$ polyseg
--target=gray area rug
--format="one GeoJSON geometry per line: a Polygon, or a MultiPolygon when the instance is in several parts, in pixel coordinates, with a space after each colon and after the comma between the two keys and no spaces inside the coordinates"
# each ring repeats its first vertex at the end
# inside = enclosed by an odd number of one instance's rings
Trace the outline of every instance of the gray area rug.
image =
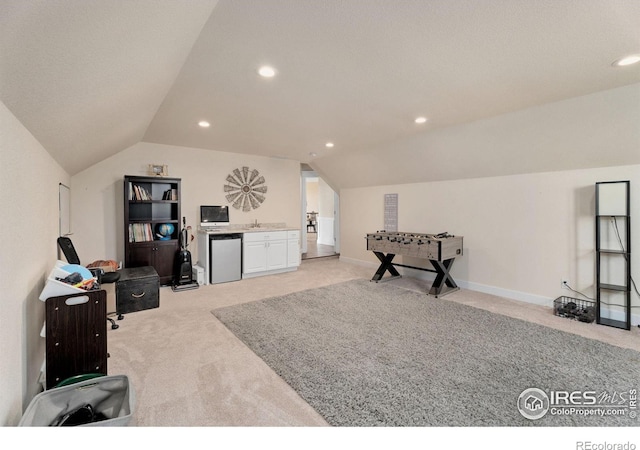
{"type": "Polygon", "coordinates": [[[639,387],[640,353],[524,321],[511,318],[383,283],[356,280],[311,290],[214,310],[213,314],[275,371],[333,426],[639,426],[640,422],[629,417],[629,391],[639,387]],[[523,417],[517,407],[519,395],[527,388],[538,388],[550,395],[551,391],[595,391],[602,408],[616,402],[625,411],[623,416],[605,416],[578,414],[547,414],[536,421],[523,417]]]}

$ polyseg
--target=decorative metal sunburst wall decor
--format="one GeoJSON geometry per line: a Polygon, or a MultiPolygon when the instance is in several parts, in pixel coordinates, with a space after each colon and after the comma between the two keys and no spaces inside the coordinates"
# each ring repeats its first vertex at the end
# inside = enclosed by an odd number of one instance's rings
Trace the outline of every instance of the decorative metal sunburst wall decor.
{"type": "Polygon", "coordinates": [[[224,191],[227,192],[226,199],[235,208],[247,212],[257,208],[265,201],[265,195],[268,187],[264,185],[265,181],[264,177],[259,174],[258,170],[251,170],[245,166],[240,169],[234,169],[232,174],[229,174],[226,179],[227,182],[224,186],[224,191]]]}

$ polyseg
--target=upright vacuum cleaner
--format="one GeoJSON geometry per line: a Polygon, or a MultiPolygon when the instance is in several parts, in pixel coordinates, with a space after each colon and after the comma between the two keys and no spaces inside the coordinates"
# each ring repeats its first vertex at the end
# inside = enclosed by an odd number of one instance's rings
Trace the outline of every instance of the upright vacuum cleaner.
{"type": "Polygon", "coordinates": [[[183,227],[180,233],[179,239],[180,243],[180,249],[176,254],[174,268],[174,282],[172,288],[173,291],[180,291],[193,289],[197,289],[199,286],[197,282],[194,282],[192,272],[192,260],[190,251],[188,251],[188,247],[194,236],[190,233],[191,227],[186,227],[186,218],[183,216],[183,227]]]}

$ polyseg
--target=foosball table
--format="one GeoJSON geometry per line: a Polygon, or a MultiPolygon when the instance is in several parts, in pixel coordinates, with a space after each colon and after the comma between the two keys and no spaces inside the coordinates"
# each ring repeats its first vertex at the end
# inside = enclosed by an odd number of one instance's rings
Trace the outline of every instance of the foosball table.
{"type": "Polygon", "coordinates": [[[463,255],[463,237],[450,235],[446,233],[434,234],[378,231],[380,232],[366,234],[367,250],[372,251],[381,263],[371,281],[379,282],[401,277],[395,266],[404,267],[432,272],[437,274],[429,291],[429,295],[441,296],[459,289],[450,273],[451,268],[456,257],[463,255]],[[434,269],[425,268],[393,263],[393,259],[397,255],[429,260],[434,269]],[[388,270],[391,276],[383,280],[383,277],[388,270]]]}

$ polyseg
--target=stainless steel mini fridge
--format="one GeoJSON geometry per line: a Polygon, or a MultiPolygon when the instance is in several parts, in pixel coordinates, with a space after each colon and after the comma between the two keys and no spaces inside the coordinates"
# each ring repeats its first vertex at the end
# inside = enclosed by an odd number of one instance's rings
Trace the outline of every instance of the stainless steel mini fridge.
{"type": "Polygon", "coordinates": [[[232,234],[210,235],[210,271],[209,278],[211,284],[222,283],[241,279],[241,273],[242,243],[241,234],[236,233],[232,234]]]}

